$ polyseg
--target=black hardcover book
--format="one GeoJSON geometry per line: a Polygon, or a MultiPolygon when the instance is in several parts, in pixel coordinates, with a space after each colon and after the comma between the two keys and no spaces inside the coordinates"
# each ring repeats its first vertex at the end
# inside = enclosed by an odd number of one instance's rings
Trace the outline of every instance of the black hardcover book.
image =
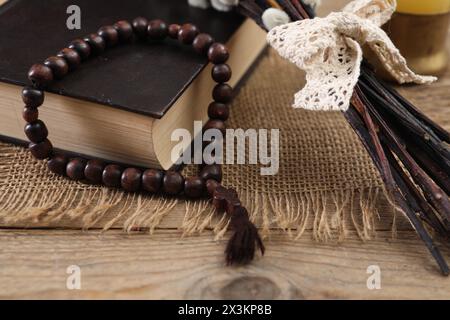
{"type": "MultiPolygon", "coordinates": [[[[170,129],[163,120],[170,117],[171,128],[191,126],[187,121],[173,121],[182,116],[193,120],[204,120],[213,84],[207,59],[199,55],[189,46],[184,46],[173,40],[165,40],[172,43],[153,43],[136,41],[127,45],[120,45],[84,62],[81,67],[47,89],[46,105],[40,108],[42,119],[49,125],[50,138],[57,148],[116,161],[166,168],[172,164],[167,155],[170,135],[170,129]],[[63,137],[68,134],[78,141],[75,145],[63,137]],[[107,112],[107,119],[101,119],[100,114],[107,112]],[[63,120],[69,125],[57,126],[63,120]],[[133,138],[139,140],[134,147],[133,138]],[[113,130],[115,124],[121,130],[113,130]],[[192,117],[184,116],[192,112],[192,117]],[[149,131],[146,137],[145,128],[149,131]]],[[[27,73],[31,65],[42,62],[48,57],[54,55],[73,40],[95,32],[103,25],[111,25],[120,20],[131,20],[139,16],[151,19],[162,19],[169,23],[194,23],[203,31],[209,33],[218,41],[229,45],[232,57],[229,62],[235,73],[230,83],[235,86],[265,45],[264,35],[257,27],[234,12],[226,13],[190,7],[185,0],[8,0],[0,8],[0,97],[0,115],[5,123],[0,120],[0,135],[23,141],[21,113],[20,88],[28,83],[27,73]],[[70,15],[66,9],[72,5],[78,5],[81,13],[81,30],[69,30],[66,23],[70,15]],[[11,122],[17,123],[14,129],[11,122]]]]}

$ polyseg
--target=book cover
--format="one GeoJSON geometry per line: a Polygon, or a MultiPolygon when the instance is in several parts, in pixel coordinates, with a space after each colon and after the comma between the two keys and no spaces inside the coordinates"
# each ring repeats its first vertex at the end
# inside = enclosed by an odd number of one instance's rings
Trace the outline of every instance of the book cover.
{"type": "MultiPolygon", "coordinates": [[[[226,42],[245,20],[236,13],[226,13],[190,7],[186,1],[174,0],[134,0],[125,2],[121,0],[48,0],[44,1],[26,0],[11,0],[0,6],[0,81],[22,86],[28,83],[27,72],[31,65],[55,54],[73,40],[97,31],[100,26],[110,24],[123,19],[131,20],[136,17],[143,16],[149,19],[161,18],[168,23],[194,23],[202,30],[214,36],[217,41],[226,42]],[[69,30],[65,24],[68,17],[67,8],[72,5],[77,5],[81,10],[81,30],[69,30]]],[[[98,103],[161,119],[174,103],[178,99],[207,64],[207,59],[200,56],[187,46],[182,46],[175,43],[171,45],[140,43],[119,47],[107,51],[99,57],[87,60],[80,69],[70,74],[46,90],[66,96],[98,103]]]]}

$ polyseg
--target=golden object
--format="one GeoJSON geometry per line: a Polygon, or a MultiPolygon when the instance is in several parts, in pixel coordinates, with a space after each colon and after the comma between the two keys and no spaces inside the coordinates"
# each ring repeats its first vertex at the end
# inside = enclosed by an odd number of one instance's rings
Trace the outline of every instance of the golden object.
{"type": "Polygon", "coordinates": [[[409,66],[414,72],[424,75],[440,75],[446,70],[449,60],[449,55],[446,44],[449,35],[450,17],[450,0],[399,0],[397,11],[392,18],[384,27],[396,46],[407,60],[409,66]]]}
{"type": "Polygon", "coordinates": [[[450,13],[435,15],[416,15],[399,13],[395,13],[391,21],[384,27],[394,43],[406,59],[410,68],[416,73],[426,75],[440,75],[446,70],[449,59],[446,43],[450,22],[450,13]]]}
{"type": "Polygon", "coordinates": [[[429,15],[442,14],[450,12],[450,0],[397,0],[397,12],[402,13],[422,15],[429,15]]]}

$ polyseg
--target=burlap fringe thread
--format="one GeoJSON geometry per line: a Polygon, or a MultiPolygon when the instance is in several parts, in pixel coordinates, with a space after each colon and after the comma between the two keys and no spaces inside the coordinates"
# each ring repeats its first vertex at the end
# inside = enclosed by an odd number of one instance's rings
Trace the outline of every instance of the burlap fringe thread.
{"type": "MultiPolygon", "coordinates": [[[[184,236],[196,234],[208,229],[214,231],[217,239],[223,238],[229,222],[225,216],[217,214],[208,200],[193,201],[136,194],[129,194],[116,190],[71,183],[77,187],[59,188],[57,183],[65,179],[52,176],[41,185],[35,184],[24,190],[16,185],[14,179],[0,179],[0,223],[5,226],[22,226],[29,227],[56,226],[61,220],[70,221],[77,220],[83,229],[100,228],[106,230],[122,225],[126,232],[142,230],[152,233],[173,210],[177,205],[185,203],[185,215],[180,227],[184,236]],[[48,186],[48,181],[54,181],[54,186],[48,186]]],[[[349,229],[353,227],[364,241],[373,237],[375,232],[375,221],[378,216],[376,206],[381,192],[377,187],[356,191],[312,192],[297,194],[274,195],[241,191],[241,198],[251,214],[251,218],[259,227],[263,236],[268,238],[271,229],[283,229],[293,238],[298,239],[309,229],[313,230],[313,238],[319,241],[344,240],[349,229]]],[[[0,144],[0,177],[11,176],[11,163],[16,163],[20,169],[20,154],[25,152],[16,147],[0,144]]],[[[16,175],[16,179],[27,179],[27,173],[16,175]]],[[[44,175],[49,175],[41,165],[37,165],[44,175]]]]}

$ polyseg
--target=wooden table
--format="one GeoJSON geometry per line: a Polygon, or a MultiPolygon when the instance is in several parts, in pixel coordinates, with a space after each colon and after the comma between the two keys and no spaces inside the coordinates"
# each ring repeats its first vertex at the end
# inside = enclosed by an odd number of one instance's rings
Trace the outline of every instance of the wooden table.
{"type": "MultiPolygon", "coordinates": [[[[399,230],[397,238],[393,239],[389,226],[381,227],[375,240],[364,243],[353,233],[343,244],[322,244],[314,242],[309,231],[300,241],[292,241],[284,233],[275,231],[266,242],[268,250],[264,259],[258,259],[248,267],[232,268],[224,266],[223,255],[225,240],[214,242],[212,233],[206,232],[201,236],[181,239],[177,224],[168,222],[152,236],[144,235],[128,235],[117,229],[103,234],[97,231],[42,229],[34,230],[0,229],[0,298],[110,299],[265,299],[404,299],[450,299],[450,279],[441,277],[435,264],[422,243],[410,228],[399,230]],[[81,290],[68,290],[66,284],[68,267],[74,265],[81,268],[81,290]],[[368,266],[379,266],[381,273],[381,290],[369,290],[367,286],[368,266]]],[[[401,88],[402,92],[441,124],[450,130],[450,72],[430,88],[411,87],[401,88]]],[[[339,7],[345,0],[335,1],[325,1],[324,11],[339,7]]],[[[450,262],[450,249],[443,248],[444,254],[450,262]]]]}

